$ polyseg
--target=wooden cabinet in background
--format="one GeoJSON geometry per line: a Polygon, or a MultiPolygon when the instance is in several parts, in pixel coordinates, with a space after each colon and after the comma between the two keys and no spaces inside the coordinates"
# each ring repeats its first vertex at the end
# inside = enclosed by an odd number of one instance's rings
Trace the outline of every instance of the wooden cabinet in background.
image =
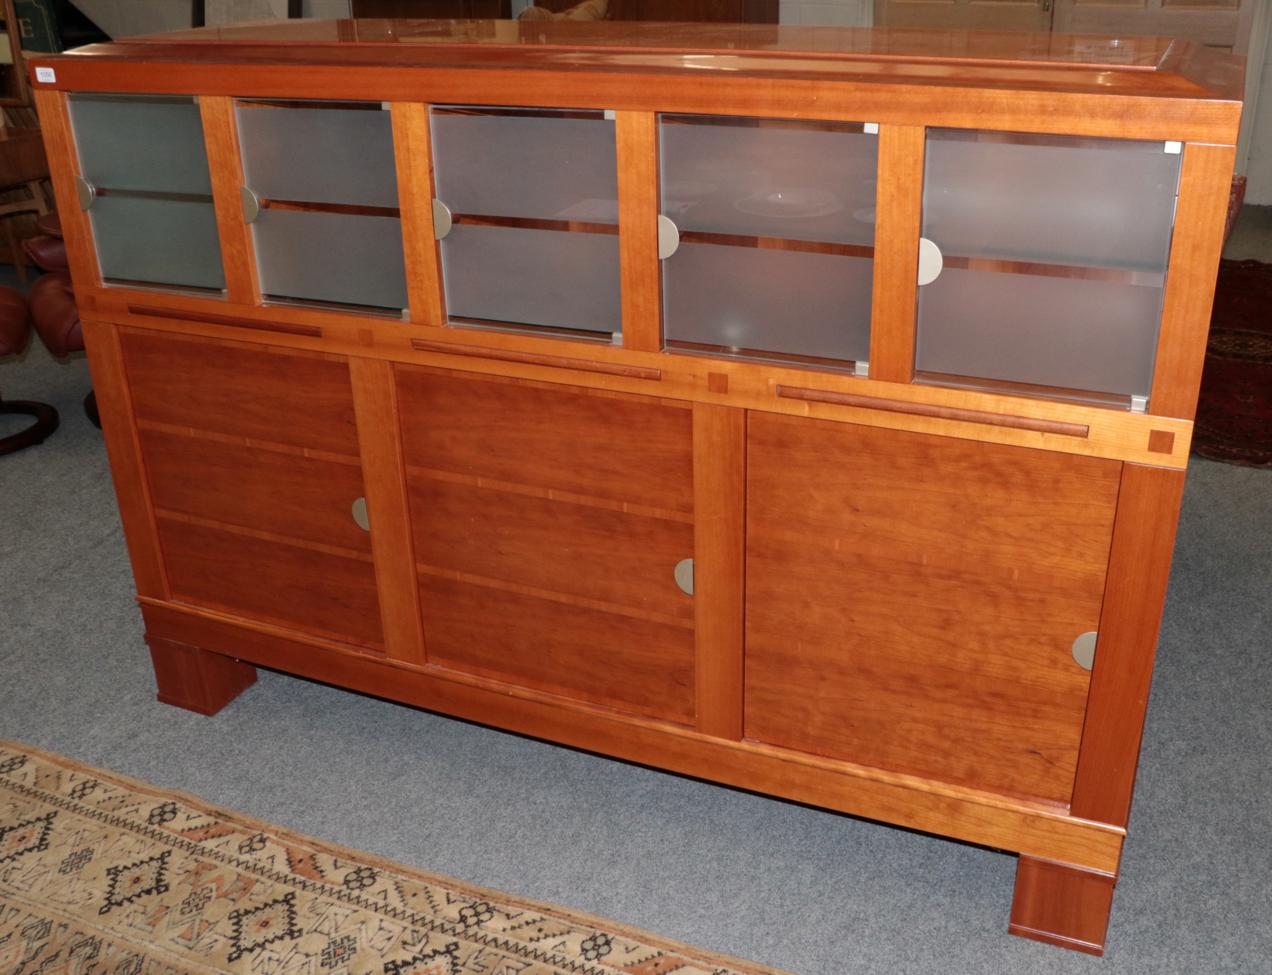
{"type": "Polygon", "coordinates": [[[247,687],[258,664],[563,744],[1020,854],[1012,932],[1098,954],[1118,874],[1200,373],[1240,111],[1239,64],[1186,43],[691,25],[309,21],[136,40],[43,60],[36,92],[160,699],[209,714],[247,687]]]}

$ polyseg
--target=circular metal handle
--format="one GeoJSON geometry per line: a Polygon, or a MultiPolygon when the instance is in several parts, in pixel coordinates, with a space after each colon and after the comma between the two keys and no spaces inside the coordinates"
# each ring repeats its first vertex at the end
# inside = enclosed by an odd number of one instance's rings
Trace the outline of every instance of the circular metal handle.
{"type": "Polygon", "coordinates": [[[1098,631],[1089,631],[1077,636],[1072,645],[1072,652],[1075,662],[1084,669],[1089,671],[1093,668],[1098,636],[1098,631]]]}
{"type": "Polygon", "coordinates": [[[694,559],[686,558],[677,563],[674,570],[675,581],[679,588],[688,595],[694,595],[695,586],[694,569],[694,559]]]}
{"type": "Polygon", "coordinates": [[[360,497],[355,499],[351,506],[351,512],[353,520],[362,530],[367,531],[371,530],[367,505],[365,497],[360,497]]]}

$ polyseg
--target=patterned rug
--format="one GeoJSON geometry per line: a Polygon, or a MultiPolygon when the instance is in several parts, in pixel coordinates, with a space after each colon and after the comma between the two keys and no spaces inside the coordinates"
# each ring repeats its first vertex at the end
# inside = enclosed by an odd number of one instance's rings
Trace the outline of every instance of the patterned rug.
{"type": "Polygon", "coordinates": [[[776,975],[772,970],[697,951],[598,919],[464,885],[291,833],[212,806],[186,794],[172,793],[24,746],[0,741],[0,973],[7,975],[163,975],[185,973],[452,975],[776,975]]]}
{"type": "Polygon", "coordinates": [[[1193,452],[1210,459],[1253,467],[1272,467],[1272,266],[1254,261],[1221,261],[1193,441],[1193,452]]]}

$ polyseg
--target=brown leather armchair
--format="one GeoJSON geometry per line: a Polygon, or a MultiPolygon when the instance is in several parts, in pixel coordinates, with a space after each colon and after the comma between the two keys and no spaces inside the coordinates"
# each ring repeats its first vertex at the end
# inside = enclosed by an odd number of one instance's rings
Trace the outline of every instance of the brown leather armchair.
{"type": "MultiPolygon", "coordinates": [[[[59,416],[55,408],[47,404],[31,401],[4,400],[0,397],[0,414],[28,415],[34,418],[34,422],[16,433],[0,438],[0,455],[42,442],[58,428],[59,416]]],[[[21,353],[26,347],[31,333],[28,301],[16,288],[0,287],[0,358],[21,353]]]]}
{"type": "MultiPolygon", "coordinates": [[[[31,286],[29,297],[30,312],[36,331],[52,355],[61,358],[84,348],[83,332],[71,282],[65,247],[56,213],[40,217],[37,225],[40,235],[22,242],[29,259],[46,272],[31,286]]],[[[84,408],[91,421],[101,427],[94,394],[90,391],[84,402],[84,408]]]]}

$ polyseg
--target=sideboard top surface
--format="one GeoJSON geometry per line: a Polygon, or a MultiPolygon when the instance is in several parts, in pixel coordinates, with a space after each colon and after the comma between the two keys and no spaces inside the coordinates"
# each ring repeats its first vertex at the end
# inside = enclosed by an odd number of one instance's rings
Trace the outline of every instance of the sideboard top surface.
{"type": "Polygon", "coordinates": [[[677,74],[690,77],[795,77],[815,81],[865,81],[1135,95],[1239,103],[1245,59],[1216,52],[1195,43],[1159,37],[1108,37],[1099,35],[748,25],[460,20],[333,19],[261,22],[179,31],[84,47],[60,56],[39,58],[40,63],[83,61],[176,62],[250,66],[553,69],[677,74]]]}

